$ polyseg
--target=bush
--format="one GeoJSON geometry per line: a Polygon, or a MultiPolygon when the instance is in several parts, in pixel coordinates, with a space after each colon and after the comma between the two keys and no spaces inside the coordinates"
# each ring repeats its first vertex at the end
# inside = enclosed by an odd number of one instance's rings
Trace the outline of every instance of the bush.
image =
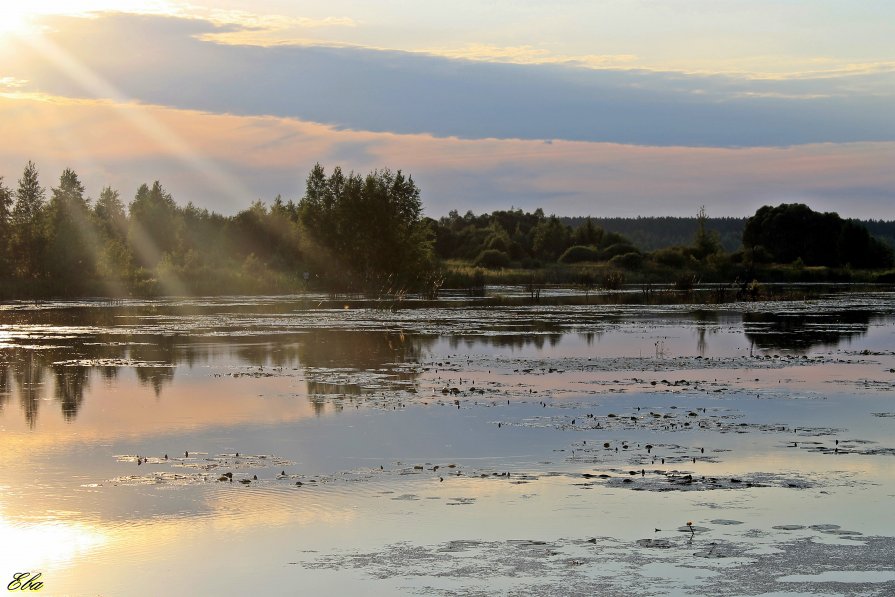
{"type": "Polygon", "coordinates": [[[636,252],[630,252],[623,254],[614,256],[609,262],[612,266],[623,269],[630,270],[637,270],[642,267],[644,259],[640,253],[636,252]]]}
{"type": "Polygon", "coordinates": [[[510,264],[510,258],[505,252],[494,249],[486,249],[480,253],[473,263],[474,266],[479,267],[483,267],[491,269],[498,269],[508,267],[510,264]]]}
{"type": "Polygon", "coordinates": [[[577,245],[568,248],[558,259],[559,262],[568,264],[589,261],[599,261],[600,253],[592,247],[581,245],[577,245]]]}
{"type": "Polygon", "coordinates": [[[487,249],[491,249],[509,254],[512,242],[506,237],[498,235],[492,235],[486,244],[487,249]]]}
{"type": "Polygon", "coordinates": [[[689,261],[681,247],[669,247],[654,251],[652,255],[655,262],[661,265],[673,268],[683,268],[689,261]]]}
{"type": "Polygon", "coordinates": [[[604,260],[609,260],[618,255],[622,255],[630,253],[637,253],[639,252],[636,247],[628,243],[616,243],[607,247],[602,251],[601,256],[604,260]]]}

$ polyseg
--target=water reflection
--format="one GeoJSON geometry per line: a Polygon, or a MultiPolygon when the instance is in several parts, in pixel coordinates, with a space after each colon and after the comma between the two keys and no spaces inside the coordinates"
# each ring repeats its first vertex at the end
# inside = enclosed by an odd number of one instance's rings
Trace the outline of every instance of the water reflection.
{"type": "MultiPolygon", "coordinates": [[[[483,346],[488,346],[494,348],[507,348],[512,349],[533,348],[540,351],[548,347],[556,347],[567,333],[561,332],[539,333],[523,328],[526,332],[514,334],[498,334],[450,336],[448,345],[453,349],[465,348],[472,349],[483,346]]],[[[583,335],[588,343],[592,343],[599,335],[592,333],[583,335]]]]}
{"type": "Polygon", "coordinates": [[[69,367],[59,365],[52,367],[55,379],[54,388],[55,398],[60,404],[65,420],[70,421],[75,417],[84,399],[84,393],[89,385],[89,373],[87,368],[79,366],[69,367]]]}
{"type": "Polygon", "coordinates": [[[322,413],[325,402],[319,397],[332,395],[357,397],[389,387],[405,387],[413,382],[417,375],[413,370],[400,368],[401,364],[418,362],[437,338],[433,336],[412,336],[399,332],[349,332],[338,330],[312,330],[306,333],[251,337],[223,336],[212,342],[202,338],[151,335],[134,337],[130,343],[121,342],[115,335],[100,334],[90,337],[90,341],[64,345],[57,339],[50,343],[0,349],[0,410],[16,395],[29,428],[36,428],[41,406],[49,398],[57,403],[65,420],[70,422],[76,418],[90,390],[91,381],[95,376],[107,384],[116,381],[122,370],[132,369],[140,386],[151,388],[157,399],[173,381],[178,367],[236,368],[238,374],[261,376],[288,371],[295,371],[307,377],[307,394],[318,414],[322,413]],[[357,372],[383,372],[384,378],[371,385],[364,383],[365,377],[357,372]],[[355,372],[347,379],[339,372],[355,372]]]}
{"type": "Polygon", "coordinates": [[[9,324],[0,310],[0,470],[0,537],[21,536],[21,543],[0,544],[0,562],[23,569],[45,569],[52,593],[157,594],[164,588],[133,584],[134,577],[195,580],[195,554],[215,564],[222,587],[204,586],[204,592],[234,593],[242,570],[262,571],[280,586],[308,586],[308,571],[284,567],[314,550],[323,554],[366,540],[370,550],[407,540],[421,545],[474,537],[489,541],[517,536],[523,519],[525,536],[548,539],[575,535],[584,519],[612,519],[602,533],[629,544],[672,521],[713,519],[719,507],[735,509],[746,530],[779,523],[862,522],[859,531],[878,527],[892,483],[888,452],[834,456],[812,449],[813,440],[835,450],[890,449],[892,421],[875,388],[891,389],[891,375],[872,378],[894,358],[748,359],[749,340],[775,351],[795,336],[807,347],[862,338],[859,349],[891,348],[891,306],[855,315],[847,304],[818,317],[806,305],[799,316],[784,314],[781,305],[760,305],[764,313],[686,306],[602,310],[598,307],[462,311],[447,305],[423,312],[290,312],[291,306],[195,308],[196,318],[165,308],[44,311],[9,324]],[[696,475],[742,476],[762,471],[805,474],[815,487],[738,490],[735,498],[717,494],[695,507],[693,494],[638,492],[582,483],[581,472],[651,468],[640,448],[650,442],[663,457],[693,453],[685,466],[696,475]],[[680,431],[665,426],[664,416],[702,423],[680,431]],[[823,494],[817,509],[804,513],[804,497],[823,494]],[[663,424],[650,422],[641,409],[663,413],[663,424]],[[715,421],[738,426],[736,432],[715,432],[715,421]],[[236,473],[232,483],[216,480],[223,470],[236,473]],[[603,442],[622,443],[621,452],[600,448],[603,442]],[[793,435],[795,425],[820,435],[793,435]],[[813,407],[822,392],[824,409],[813,407]]]}
{"type": "Polygon", "coordinates": [[[36,366],[34,355],[30,354],[26,364],[21,364],[19,368],[14,369],[14,375],[21,405],[26,421],[31,429],[35,426],[37,419],[43,385],[44,369],[39,359],[36,366]]]}
{"type": "Polygon", "coordinates": [[[379,309],[313,309],[306,301],[272,300],[242,304],[159,304],[0,311],[0,325],[5,343],[0,344],[0,410],[17,401],[29,428],[36,428],[42,403],[54,402],[68,423],[78,417],[95,377],[105,384],[116,384],[123,370],[133,370],[137,382],[160,398],[179,370],[256,368],[254,375],[267,375],[272,368],[304,377],[308,399],[317,413],[322,412],[329,398],[359,399],[371,393],[411,386],[419,374],[405,364],[422,361],[440,343],[456,352],[523,352],[544,356],[602,356],[606,353],[662,357],[691,350],[673,337],[694,337],[699,357],[726,355],[734,335],[762,351],[783,350],[807,351],[818,346],[830,347],[866,335],[873,319],[889,317],[888,312],[851,308],[810,311],[777,312],[773,307],[741,313],[730,309],[680,307],[668,309],[588,306],[488,308],[473,310],[443,302],[437,309],[428,303],[394,313],[379,309]],[[710,347],[710,339],[724,327],[734,332],[710,347]]]}
{"type": "Polygon", "coordinates": [[[786,350],[800,352],[805,352],[818,347],[834,348],[844,342],[865,336],[874,317],[872,312],[860,310],[810,313],[743,313],[743,326],[745,335],[752,345],[763,350],[786,350]]]}
{"type": "Polygon", "coordinates": [[[694,311],[693,316],[695,322],[697,335],[697,352],[699,356],[704,357],[708,354],[708,350],[707,335],[710,330],[714,333],[720,318],[718,312],[701,309],[694,311]]]}

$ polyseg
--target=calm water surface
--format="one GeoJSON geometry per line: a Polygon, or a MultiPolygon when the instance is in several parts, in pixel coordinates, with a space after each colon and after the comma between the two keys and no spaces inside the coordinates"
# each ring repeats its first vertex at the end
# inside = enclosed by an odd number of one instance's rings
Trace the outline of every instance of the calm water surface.
{"type": "Polygon", "coordinates": [[[433,303],[408,301],[397,305],[313,296],[0,305],[0,577],[6,585],[17,572],[41,573],[42,594],[111,595],[298,593],[463,594],[510,592],[633,594],[768,594],[893,594],[895,573],[885,557],[895,550],[895,293],[835,293],[795,302],[661,305],[526,304],[521,299],[496,306],[456,297],[433,303]],[[759,566],[768,571],[760,578],[740,579],[759,566]]]}

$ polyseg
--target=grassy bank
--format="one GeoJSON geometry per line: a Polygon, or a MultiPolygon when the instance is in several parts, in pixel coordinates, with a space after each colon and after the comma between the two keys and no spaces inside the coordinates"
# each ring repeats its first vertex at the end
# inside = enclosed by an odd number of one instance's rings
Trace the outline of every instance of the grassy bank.
{"type": "Polygon", "coordinates": [[[474,267],[470,262],[455,260],[444,262],[444,288],[464,289],[492,285],[559,286],[609,290],[618,289],[626,285],[655,285],[670,286],[679,290],[688,290],[703,284],[719,285],[748,290],[749,284],[813,283],[895,283],[895,270],[859,270],[848,268],[814,267],[773,264],[757,265],[750,268],[737,264],[709,265],[696,269],[683,269],[651,264],[635,269],[622,269],[606,263],[562,264],[547,264],[535,269],[516,267],[490,269],[474,267]]]}

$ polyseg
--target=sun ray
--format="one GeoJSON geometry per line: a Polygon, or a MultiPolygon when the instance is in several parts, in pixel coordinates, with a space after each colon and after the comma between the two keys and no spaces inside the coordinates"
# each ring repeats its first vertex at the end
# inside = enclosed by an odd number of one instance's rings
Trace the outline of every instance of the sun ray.
{"type": "Polygon", "coordinates": [[[231,199],[236,203],[244,202],[251,194],[244,184],[213,161],[207,158],[197,151],[178,133],[153,117],[139,104],[116,88],[113,84],[79,61],[38,31],[19,38],[58,69],[63,74],[74,82],[91,98],[109,100],[129,124],[159,145],[172,155],[178,158],[192,170],[210,182],[212,187],[220,194],[231,199]]]}

